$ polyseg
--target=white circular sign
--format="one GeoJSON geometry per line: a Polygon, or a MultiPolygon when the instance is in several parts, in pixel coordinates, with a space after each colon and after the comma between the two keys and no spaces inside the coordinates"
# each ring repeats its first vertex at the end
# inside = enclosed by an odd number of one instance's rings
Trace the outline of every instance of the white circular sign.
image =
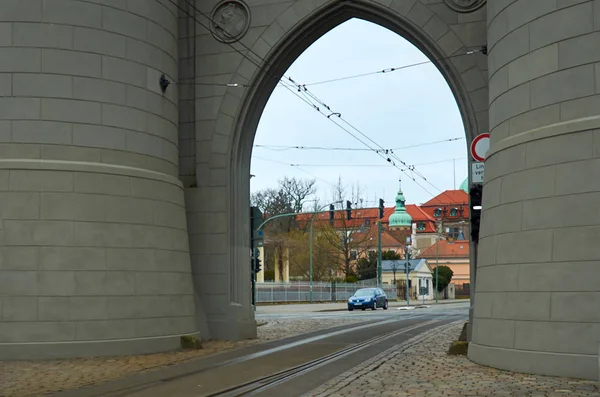
{"type": "Polygon", "coordinates": [[[472,141],[470,149],[471,154],[474,159],[479,162],[483,162],[485,159],[490,147],[490,133],[483,133],[479,135],[472,141]]]}

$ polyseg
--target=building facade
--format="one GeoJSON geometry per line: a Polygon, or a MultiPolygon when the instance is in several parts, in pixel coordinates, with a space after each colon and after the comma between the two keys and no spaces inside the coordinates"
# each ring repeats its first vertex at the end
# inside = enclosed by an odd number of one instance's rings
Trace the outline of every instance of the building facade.
{"type": "Polygon", "coordinates": [[[205,338],[240,339],[257,335],[250,298],[249,169],[253,138],[262,110],[278,80],[301,52],[330,29],[356,16],[396,31],[424,52],[446,78],[462,115],[468,145],[478,133],[491,132],[492,142],[486,159],[482,229],[470,277],[477,280],[469,355],[476,362],[511,370],[598,379],[600,275],[596,237],[600,232],[600,220],[592,210],[599,202],[597,170],[600,88],[598,51],[594,50],[600,25],[597,1],[463,0],[275,0],[271,1],[215,0],[2,0],[0,7],[0,203],[2,263],[0,267],[0,359],[142,353],[177,348],[181,334],[198,334],[205,338]],[[568,278],[565,272],[587,277],[568,278]]]}

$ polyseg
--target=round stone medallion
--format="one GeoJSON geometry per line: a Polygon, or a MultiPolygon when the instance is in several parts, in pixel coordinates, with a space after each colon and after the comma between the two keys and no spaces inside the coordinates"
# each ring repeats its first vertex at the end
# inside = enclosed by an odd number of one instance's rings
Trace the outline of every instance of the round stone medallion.
{"type": "Polygon", "coordinates": [[[249,28],[250,24],[250,9],[242,0],[225,0],[218,4],[213,10],[211,16],[211,31],[214,37],[219,41],[226,43],[232,43],[238,41],[245,35],[249,28]]]}
{"type": "Polygon", "coordinates": [[[447,5],[452,9],[458,12],[464,13],[473,12],[481,7],[485,4],[486,0],[444,0],[447,5]]]}

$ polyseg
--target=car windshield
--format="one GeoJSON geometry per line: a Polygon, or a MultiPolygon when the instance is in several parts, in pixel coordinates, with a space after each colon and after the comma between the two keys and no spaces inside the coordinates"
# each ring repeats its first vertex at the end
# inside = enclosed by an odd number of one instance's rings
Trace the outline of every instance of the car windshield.
{"type": "Polygon", "coordinates": [[[357,292],[353,295],[358,297],[365,296],[370,296],[375,295],[375,293],[373,289],[361,289],[357,291],[355,291],[357,292]]]}

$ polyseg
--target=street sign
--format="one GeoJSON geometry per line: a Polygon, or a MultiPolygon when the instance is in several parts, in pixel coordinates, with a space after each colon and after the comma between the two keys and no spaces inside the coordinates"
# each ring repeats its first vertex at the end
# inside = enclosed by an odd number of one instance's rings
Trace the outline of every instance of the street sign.
{"type": "Polygon", "coordinates": [[[472,165],[472,182],[480,184],[483,183],[484,173],[484,163],[482,162],[473,162],[472,165]]]}
{"type": "Polygon", "coordinates": [[[482,133],[476,137],[472,142],[470,148],[470,152],[474,160],[478,162],[483,162],[485,159],[490,147],[490,133],[482,133]]]}

